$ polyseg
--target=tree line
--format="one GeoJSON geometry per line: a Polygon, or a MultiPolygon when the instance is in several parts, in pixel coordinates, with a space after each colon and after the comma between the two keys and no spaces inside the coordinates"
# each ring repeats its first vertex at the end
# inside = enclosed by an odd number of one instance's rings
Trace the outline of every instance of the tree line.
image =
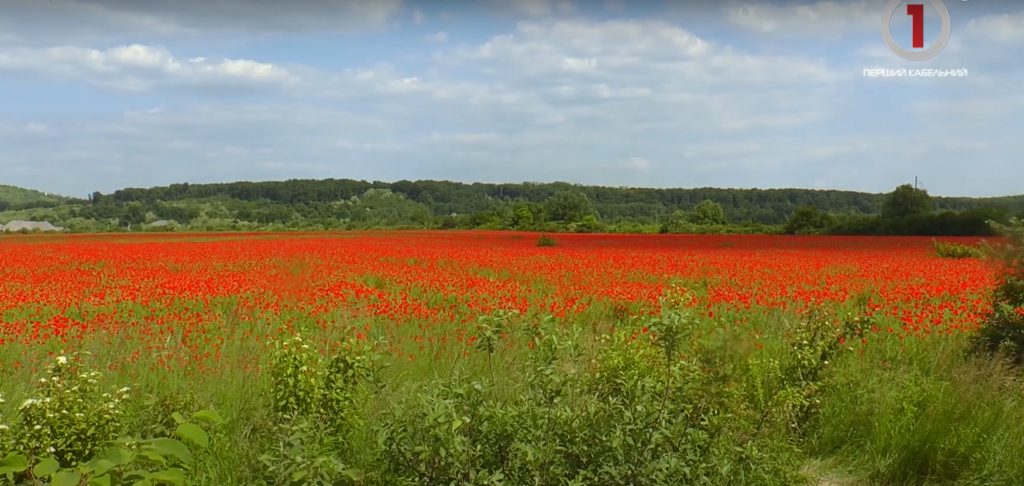
{"type": "Polygon", "coordinates": [[[964,198],[932,197],[925,191],[906,184],[887,194],[798,189],[663,189],[598,187],[563,183],[471,184],[443,181],[401,181],[393,183],[330,179],[214,184],[178,184],[147,189],[127,188],[106,195],[96,191],[83,200],[41,201],[36,205],[21,202],[16,209],[37,208],[31,219],[46,220],[84,231],[103,231],[144,226],[160,219],[171,223],[160,228],[201,230],[422,228],[635,233],[755,233],[905,235],[988,235],[988,220],[1006,221],[1010,216],[1024,214],[1024,196],[993,198],[964,198]]]}
{"type": "MultiPolygon", "coordinates": [[[[612,224],[627,221],[643,224],[661,224],[675,210],[691,210],[706,199],[719,204],[729,219],[736,222],[746,221],[769,225],[784,224],[796,208],[806,205],[837,214],[869,215],[881,212],[884,195],[847,191],[795,189],[723,189],[715,188],[675,189],[587,186],[565,183],[517,183],[513,184],[463,183],[444,181],[408,181],[388,182],[341,179],[327,179],[207,184],[177,184],[146,189],[126,188],[107,195],[95,192],[90,197],[95,203],[110,199],[116,203],[140,202],[147,204],[192,199],[223,198],[251,202],[262,201],[291,206],[300,204],[331,203],[362,195],[371,189],[386,190],[428,207],[435,216],[477,213],[516,203],[542,203],[558,193],[569,191],[585,195],[605,222],[612,224]]],[[[1024,211],[1024,196],[995,198],[976,198],[938,197],[933,199],[936,210],[963,210],[983,208],[995,208],[1015,212],[1024,211]]]]}

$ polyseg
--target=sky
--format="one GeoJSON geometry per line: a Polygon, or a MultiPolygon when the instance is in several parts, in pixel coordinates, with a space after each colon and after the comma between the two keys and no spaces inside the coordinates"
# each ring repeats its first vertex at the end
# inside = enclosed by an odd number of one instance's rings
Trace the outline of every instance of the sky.
{"type": "MultiPolygon", "coordinates": [[[[881,20],[888,0],[810,1],[766,0],[63,0],[0,0],[0,182],[77,197],[124,188],[189,183],[334,178],[390,181],[427,179],[472,182],[563,181],[590,185],[660,187],[809,188],[885,192],[916,179],[933,195],[990,196],[1024,193],[1024,2],[1003,0],[944,0],[952,30],[946,48],[929,60],[908,62],[892,53],[881,38],[881,20]],[[967,70],[967,76],[864,76],[864,69],[967,70]]],[[[912,23],[903,1],[890,18],[893,39],[910,51],[912,23]]],[[[927,47],[939,37],[941,20],[927,0],[915,0],[925,5],[924,38],[927,47]]]]}

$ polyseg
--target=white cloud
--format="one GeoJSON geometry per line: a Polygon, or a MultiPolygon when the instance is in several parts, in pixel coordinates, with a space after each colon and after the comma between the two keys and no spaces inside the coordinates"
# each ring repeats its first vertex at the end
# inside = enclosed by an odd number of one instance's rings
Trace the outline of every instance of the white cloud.
{"type": "Polygon", "coordinates": [[[393,17],[401,13],[403,0],[300,0],[278,1],[224,0],[149,0],[141,2],[131,2],[120,0],[50,0],[44,1],[0,0],[0,30],[37,41],[47,38],[50,42],[75,43],[97,41],[153,39],[211,34],[254,35],[317,31],[348,33],[363,30],[385,28],[393,17]]]}
{"type": "Polygon", "coordinates": [[[603,77],[623,82],[630,81],[674,85],[676,90],[683,90],[683,85],[722,88],[721,83],[733,86],[765,83],[802,84],[829,83],[843,77],[822,60],[804,57],[777,55],[753,55],[706,41],[682,28],[666,22],[650,21],[615,20],[603,22],[570,21],[548,22],[520,22],[514,35],[496,36],[476,47],[460,48],[438,55],[441,64],[460,65],[486,65],[498,73],[520,77],[542,78],[562,84],[566,78],[558,75],[582,75],[588,78],[571,78],[579,81],[603,77]]]}
{"type": "Polygon", "coordinates": [[[250,60],[225,59],[213,61],[201,57],[183,61],[177,60],[164,48],[135,44],[101,50],[70,46],[65,46],[39,49],[25,48],[0,49],[0,72],[23,73],[85,80],[98,86],[129,91],[145,91],[160,85],[201,87],[250,85],[255,86],[268,84],[285,86],[299,82],[300,78],[282,67],[250,60]]]}
{"type": "Polygon", "coordinates": [[[415,8],[413,12],[413,23],[416,25],[422,25],[425,21],[425,15],[421,9],[415,8]]]}
{"type": "Polygon", "coordinates": [[[990,15],[971,20],[967,25],[967,29],[970,34],[977,37],[982,37],[998,41],[1017,41],[1024,40],[1024,11],[1012,14],[990,15]]]}
{"type": "Polygon", "coordinates": [[[704,129],[744,130],[767,127],[792,126],[818,121],[828,116],[829,107],[834,105],[832,88],[852,74],[838,72],[822,60],[790,56],[746,54],[738,50],[708,42],[679,27],[665,22],[618,21],[596,22],[574,21],[519,22],[515,35],[496,36],[479,46],[454,48],[436,56],[442,66],[480,69],[498,84],[517,87],[509,94],[520,107],[532,107],[556,124],[589,121],[649,128],[676,125],[704,129]]]}
{"type": "Polygon", "coordinates": [[[31,122],[26,125],[25,129],[32,133],[44,133],[50,130],[47,124],[36,122],[31,122]]]}
{"type": "Polygon", "coordinates": [[[423,38],[428,42],[438,44],[442,44],[448,41],[448,36],[446,32],[438,32],[436,33],[427,35],[423,38]]]}
{"type": "Polygon", "coordinates": [[[725,17],[731,23],[739,27],[761,33],[791,36],[817,36],[834,37],[847,33],[878,28],[882,11],[887,2],[883,0],[821,0],[809,5],[782,5],[764,2],[750,3],[724,8],[725,17]]]}

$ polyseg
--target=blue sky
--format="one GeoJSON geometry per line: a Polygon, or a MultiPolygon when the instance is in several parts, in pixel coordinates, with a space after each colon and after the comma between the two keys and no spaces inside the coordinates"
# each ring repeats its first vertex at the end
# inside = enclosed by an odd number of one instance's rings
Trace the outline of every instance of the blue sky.
{"type": "MultiPolygon", "coordinates": [[[[0,182],[70,195],[173,183],[332,177],[375,180],[442,179],[470,182],[564,181],[613,186],[682,187],[808,187],[883,192],[917,177],[932,194],[983,196],[1024,193],[1024,20],[1024,3],[999,0],[944,0],[952,21],[950,41],[942,52],[927,61],[904,61],[887,50],[879,31],[886,0],[836,1],[532,0],[0,0],[0,182]],[[967,77],[863,77],[865,68],[967,69],[967,77]]],[[[892,17],[894,39],[910,49],[910,21],[902,5],[892,17]]],[[[925,45],[939,37],[937,12],[926,2],[925,45]]]]}

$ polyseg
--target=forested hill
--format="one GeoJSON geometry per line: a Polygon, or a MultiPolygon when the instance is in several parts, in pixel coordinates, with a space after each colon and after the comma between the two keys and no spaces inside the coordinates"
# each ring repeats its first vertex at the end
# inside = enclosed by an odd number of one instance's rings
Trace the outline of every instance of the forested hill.
{"type": "MultiPolygon", "coordinates": [[[[56,203],[61,198],[43,192],[9,185],[0,184],[0,201],[9,205],[42,202],[51,202],[56,203]]],[[[0,210],[2,210],[3,206],[0,206],[0,210]]]]}
{"type": "MultiPolygon", "coordinates": [[[[689,210],[705,199],[721,204],[730,222],[750,221],[765,224],[783,224],[798,206],[810,206],[836,214],[879,214],[885,195],[847,191],[798,189],[722,189],[718,188],[666,189],[588,186],[565,183],[469,184],[445,181],[423,181],[373,182],[343,179],[327,179],[207,184],[176,184],[146,189],[132,188],[119,190],[108,197],[95,192],[93,198],[121,203],[138,202],[147,204],[194,199],[224,198],[252,202],[262,201],[284,205],[328,203],[359,197],[371,189],[385,189],[428,207],[437,216],[473,213],[495,209],[511,202],[541,203],[560,191],[570,190],[586,194],[603,221],[610,223],[625,221],[653,223],[680,209],[689,210]]],[[[982,208],[1004,209],[1012,213],[1024,212],[1024,195],[995,198],[934,197],[937,210],[960,210],[982,208]]]]}

